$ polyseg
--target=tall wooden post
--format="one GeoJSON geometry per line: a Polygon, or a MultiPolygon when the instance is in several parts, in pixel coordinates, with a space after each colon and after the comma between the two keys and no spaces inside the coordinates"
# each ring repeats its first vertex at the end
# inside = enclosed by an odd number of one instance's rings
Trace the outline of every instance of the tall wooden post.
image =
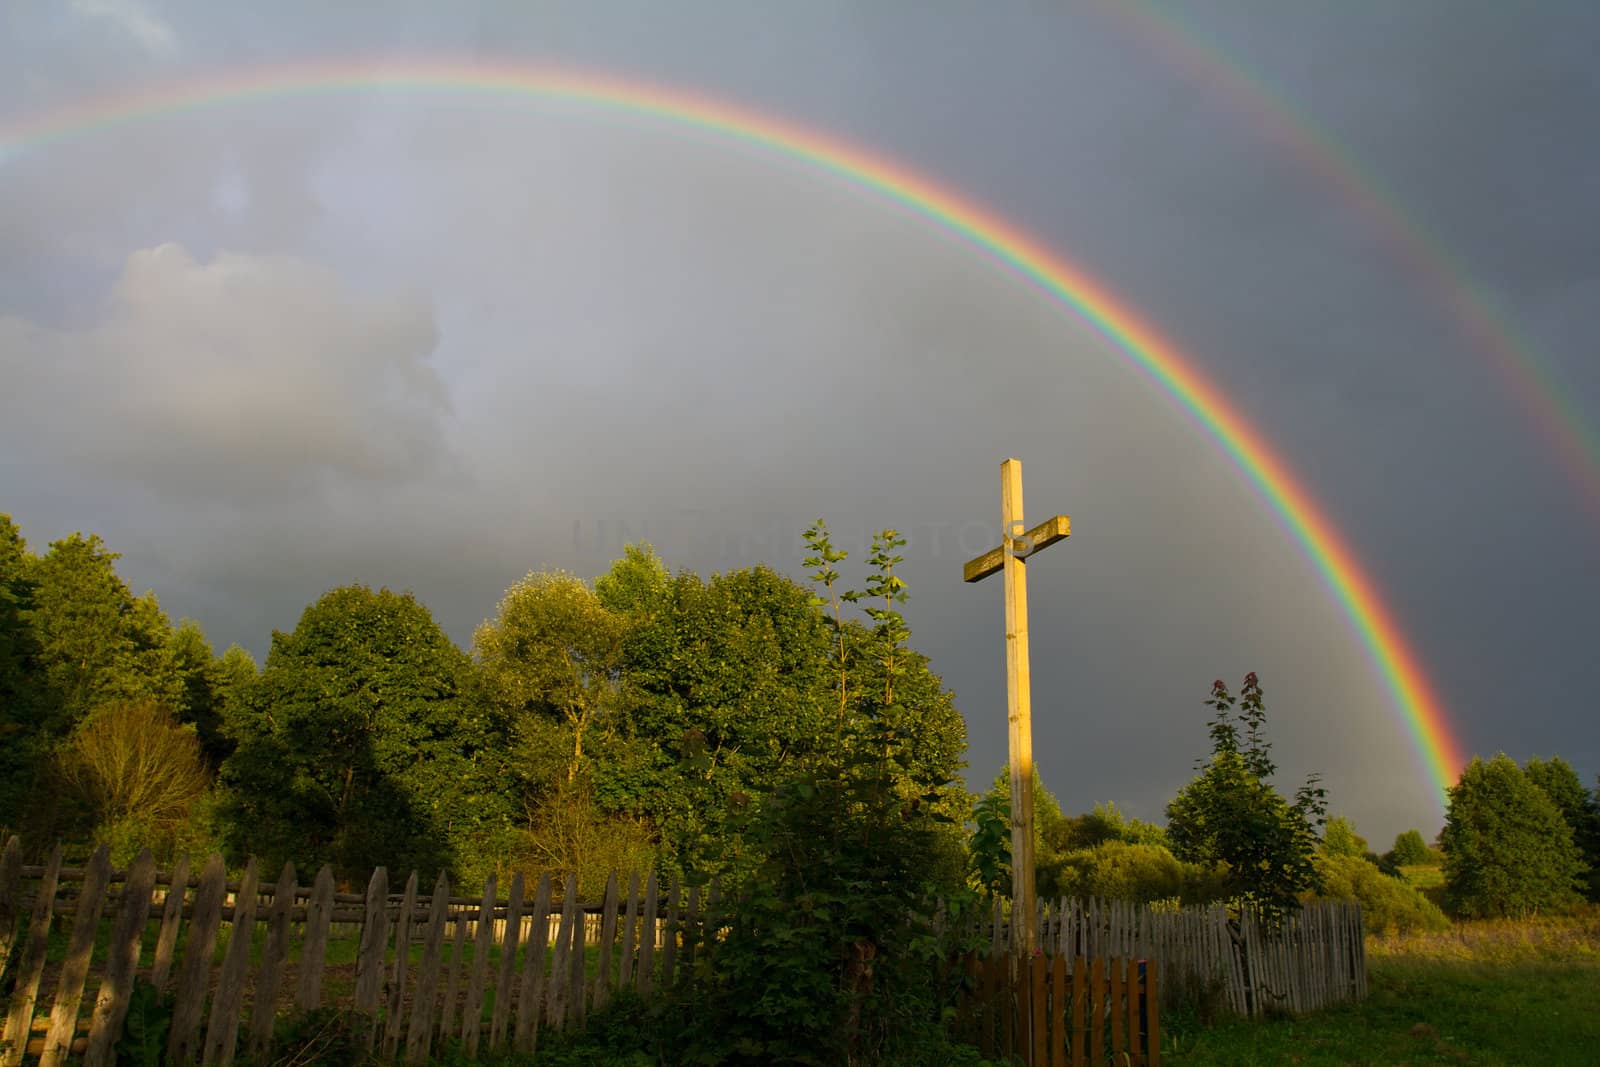
{"type": "Polygon", "coordinates": [[[1031,555],[1070,534],[1070,519],[1058,515],[1029,531],[1025,527],[1021,462],[1011,457],[1002,463],[1002,546],[964,565],[964,581],[975,582],[997,571],[1003,572],[1007,671],[1010,792],[1013,883],[1011,946],[1017,956],[1031,956],[1038,947],[1034,859],[1033,781],[1035,772],[1032,750],[1031,705],[1025,560],[1031,555]]]}

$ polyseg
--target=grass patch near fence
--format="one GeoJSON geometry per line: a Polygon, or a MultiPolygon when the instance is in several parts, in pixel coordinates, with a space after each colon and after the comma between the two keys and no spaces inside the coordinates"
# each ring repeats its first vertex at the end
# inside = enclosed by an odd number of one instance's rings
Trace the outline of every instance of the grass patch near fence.
{"type": "Polygon", "coordinates": [[[1400,938],[1368,939],[1369,995],[1367,1001],[1300,1018],[1259,1021],[1229,1020],[1205,1029],[1177,1030],[1166,1040],[1165,1061],[1176,1067],[1299,1064],[1314,1067],[1362,1064],[1550,1066],[1595,1064],[1600,1043],[1600,909],[1592,908],[1573,917],[1458,923],[1449,931],[1400,938]]]}

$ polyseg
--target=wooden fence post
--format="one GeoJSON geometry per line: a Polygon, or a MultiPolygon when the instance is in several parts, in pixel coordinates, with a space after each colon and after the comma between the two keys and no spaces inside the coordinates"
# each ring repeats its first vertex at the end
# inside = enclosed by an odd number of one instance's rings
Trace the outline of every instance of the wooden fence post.
{"type": "Polygon", "coordinates": [[[617,923],[618,891],[616,872],[612,871],[608,877],[604,893],[598,947],[598,971],[595,990],[594,1006],[597,1011],[603,1008],[610,998],[614,948],[617,923]]]}
{"type": "Polygon", "coordinates": [[[489,1045],[490,1050],[498,1048],[504,1042],[515,992],[515,964],[520,941],[523,910],[524,884],[523,874],[519,871],[513,875],[502,940],[500,965],[495,988],[495,998],[492,1012],[489,1045]]]}
{"type": "Polygon", "coordinates": [[[178,1065],[193,1061],[199,1037],[198,1029],[205,1005],[222,904],[226,891],[226,870],[221,855],[213,854],[206,862],[196,894],[183,961],[178,974],[168,1047],[169,1060],[178,1065]]]}
{"type": "Polygon", "coordinates": [[[0,1067],[17,1067],[21,1062],[27,1047],[38,989],[45,963],[49,928],[52,918],[62,859],[62,847],[58,843],[47,862],[35,900],[30,922],[23,936],[23,952],[16,972],[17,978],[11,997],[11,1008],[0,1036],[0,1067]]]}
{"type": "Polygon", "coordinates": [[[496,874],[491,872],[486,881],[477,926],[472,969],[464,1011],[462,1034],[468,1060],[476,1058],[481,1032],[483,999],[490,954],[494,939],[494,912],[496,900],[496,874]]]}
{"type": "Polygon", "coordinates": [[[12,834],[0,856],[0,968],[4,967],[15,941],[16,931],[20,914],[22,870],[21,843],[18,836],[12,834]]]}
{"type": "Polygon", "coordinates": [[[621,955],[618,978],[618,989],[626,989],[632,983],[634,968],[639,902],[639,874],[635,870],[630,877],[622,930],[621,955]]]}
{"type": "Polygon", "coordinates": [[[405,1057],[407,1064],[419,1065],[427,1061],[438,998],[438,984],[442,955],[444,931],[448,914],[449,882],[447,875],[441,871],[436,882],[430,904],[428,926],[407,1035],[405,1057]]]}
{"type": "Polygon", "coordinates": [[[72,1052],[79,1010],[110,875],[109,845],[102,844],[94,853],[87,867],[76,904],[73,925],[59,980],[57,994],[51,1011],[50,1024],[40,1062],[41,1067],[59,1067],[72,1052]]]}
{"type": "MultiPolygon", "coordinates": [[[[402,1013],[409,960],[410,938],[412,915],[416,907],[418,874],[414,869],[410,874],[404,889],[395,933],[395,954],[388,999],[382,1046],[383,1058],[391,1060],[396,1056],[402,1032],[402,1013]]],[[[413,1004],[413,1012],[418,1005],[413,1004]]]]}
{"type": "Polygon", "coordinates": [[[139,958],[141,937],[149,914],[156,873],[154,856],[149,849],[144,849],[130,867],[122,892],[118,912],[109,947],[105,976],[97,993],[84,1067],[109,1067],[113,1058],[113,1045],[120,1034],[129,1005],[133,981],[139,958]]]}
{"type": "Polygon", "coordinates": [[[454,1030],[454,1021],[459,999],[460,978],[465,950],[466,924],[465,913],[454,913],[454,928],[452,938],[452,955],[447,971],[446,990],[441,1014],[439,1038],[441,1045],[452,1037],[454,1030]]]}
{"type": "Polygon", "coordinates": [[[248,971],[258,899],[258,871],[256,859],[250,858],[235,901],[228,946],[220,974],[217,990],[213,998],[204,1046],[203,1064],[231,1064],[236,1050],[244,983],[248,971]]]}
{"type": "Polygon", "coordinates": [[[549,873],[542,874],[536,890],[531,919],[529,938],[523,961],[515,1033],[515,1050],[520,1053],[532,1053],[536,1047],[539,1020],[544,990],[544,969],[549,947],[549,913],[551,893],[551,881],[549,873]]]}
{"type": "Polygon", "coordinates": [[[187,854],[179,857],[170,879],[164,901],[161,923],[153,957],[150,981],[159,993],[165,993],[175,953],[175,948],[181,920],[182,910],[188,887],[190,861],[187,854]]]}
{"type": "Polygon", "coordinates": [[[563,1028],[566,1020],[570,948],[573,941],[573,927],[578,926],[577,944],[581,953],[581,913],[577,911],[577,881],[575,875],[570,875],[566,884],[560,923],[553,948],[552,965],[548,995],[547,1018],[551,1026],[557,1029],[563,1028]]]}
{"type": "Polygon", "coordinates": [[[652,991],[653,973],[656,953],[658,932],[658,878],[656,872],[651,872],[647,879],[644,902],[641,914],[641,931],[639,941],[640,956],[636,973],[637,990],[641,997],[648,997],[652,991]]]}
{"type": "Polygon", "coordinates": [[[287,957],[292,915],[298,890],[296,870],[292,862],[286,862],[273,891],[273,902],[267,917],[267,938],[256,980],[247,1047],[252,1058],[259,1059],[271,1043],[277,998],[287,957]]]}
{"type": "Polygon", "coordinates": [[[318,872],[308,904],[297,982],[295,1007],[298,1012],[309,1012],[320,1008],[323,973],[334,901],[334,881],[330,865],[325,864],[318,872]]]}
{"type": "MultiPolygon", "coordinates": [[[[364,918],[358,952],[355,992],[355,1010],[370,1017],[370,1026],[375,1029],[387,946],[387,868],[379,867],[374,870],[366,893],[364,918]]],[[[369,1033],[369,1048],[373,1034],[369,1033]]]]}

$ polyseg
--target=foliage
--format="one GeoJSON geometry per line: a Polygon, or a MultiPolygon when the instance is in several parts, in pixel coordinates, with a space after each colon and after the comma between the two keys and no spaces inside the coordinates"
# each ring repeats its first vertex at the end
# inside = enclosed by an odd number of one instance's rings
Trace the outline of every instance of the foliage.
{"type": "Polygon", "coordinates": [[[1570,830],[1581,857],[1588,868],[1584,893],[1589,900],[1600,902],[1600,795],[1590,793],[1572,767],[1557,756],[1547,761],[1535,757],[1527,762],[1523,769],[1528,778],[1541,788],[1557,807],[1570,830]]]}
{"type": "Polygon", "coordinates": [[[113,702],[98,709],[81,722],[56,753],[56,781],[83,807],[95,840],[113,843],[113,862],[126,862],[146,845],[166,856],[194,806],[211,782],[194,727],[179,723],[173,713],[150,700],[135,702],[113,702]]]}
{"type": "Polygon", "coordinates": [[[1269,915],[1297,907],[1299,896],[1315,887],[1316,824],[1321,824],[1325,809],[1325,793],[1313,775],[1299,791],[1293,804],[1283,798],[1266,780],[1277,770],[1269,756],[1262,691],[1254,672],[1246,676],[1239,702],[1246,731],[1242,746],[1237,725],[1229,715],[1235,702],[1222,681],[1216,681],[1206,703],[1217,711],[1209,726],[1214,749],[1208,766],[1167,806],[1168,832],[1174,854],[1184,861],[1205,865],[1227,864],[1228,894],[1253,901],[1269,915]]]}
{"type": "Polygon", "coordinates": [[[342,873],[355,874],[382,865],[394,870],[418,869],[427,879],[442,866],[454,871],[510,820],[510,810],[501,793],[503,723],[491,710],[463,697],[469,661],[441,632],[426,608],[409,595],[349,586],[333,590],[306,609],[292,634],[276,633],[262,676],[247,686],[228,722],[229,737],[238,746],[221,767],[229,841],[236,855],[255,854],[269,870],[290,859],[308,870],[329,861],[342,873]]]}
{"type": "Polygon", "coordinates": [[[554,720],[564,725],[573,749],[564,773],[568,783],[575,781],[583,766],[585,736],[619,707],[626,619],[608,609],[582,579],[563,572],[533,572],[512,586],[502,599],[495,619],[480,626],[474,636],[474,654],[486,692],[520,730],[537,729],[541,720],[554,720]]]}
{"type": "MultiPolygon", "coordinates": [[[[731,930],[701,957],[710,988],[687,1035],[684,1063],[839,1063],[881,1059],[920,1041],[941,1025],[941,991],[931,979],[947,951],[932,924],[936,896],[960,897],[959,875],[944,882],[933,858],[944,814],[937,809],[948,780],[919,764],[908,741],[916,736],[913,709],[897,701],[908,631],[896,606],[906,597],[894,550],[904,543],[893,530],[875,538],[871,560],[874,572],[866,593],[839,592],[836,601],[853,602],[871,596],[873,628],[865,634],[838,626],[835,665],[842,699],[831,744],[800,762],[784,781],[757,802],[744,835],[764,859],[755,872],[738,886],[730,901],[731,930]],[[873,662],[879,670],[863,679],[856,672],[873,662]]],[[[826,591],[838,577],[832,565],[841,559],[820,521],[807,532],[813,576],[826,591]]]]}
{"type": "Polygon", "coordinates": [[[90,710],[108,701],[153,698],[172,706],[176,702],[178,682],[167,647],[168,627],[152,594],[135,599],[114,569],[118,554],[108,551],[99,537],[76,534],[52,543],[44,557],[30,559],[28,578],[34,586],[33,607],[27,614],[38,645],[37,675],[47,708],[46,729],[55,736],[63,736],[90,710]]]}
{"type": "Polygon", "coordinates": [[[166,1046],[175,1001],[172,993],[164,994],[144,976],[136,978],[130,994],[122,1031],[114,1045],[113,1054],[119,1067],[162,1067],[166,1062],[166,1046]]]}
{"type": "Polygon", "coordinates": [[[1404,880],[1387,875],[1359,854],[1324,852],[1316,861],[1321,890],[1318,895],[1326,899],[1359,901],[1362,906],[1363,929],[1369,934],[1398,933],[1446,929],[1449,921],[1440,909],[1404,880]]]}
{"type": "Polygon", "coordinates": [[[1421,866],[1430,864],[1435,860],[1442,862],[1442,856],[1429,848],[1420,831],[1412,829],[1397,835],[1392,849],[1388,856],[1398,866],[1421,866]]]}
{"type": "Polygon", "coordinates": [[[1009,897],[1012,886],[1010,812],[1008,797],[991,789],[975,802],[972,816],[975,826],[968,843],[969,881],[987,897],[1009,897]]]}
{"type": "Polygon", "coordinates": [[[1063,858],[1058,876],[1060,895],[1081,898],[1094,897],[1107,900],[1126,900],[1144,903],[1158,900],[1192,898],[1203,883],[1204,870],[1181,863],[1168,849],[1156,845],[1132,844],[1119,840],[1108,840],[1090,848],[1074,851],[1063,858]]]}
{"type": "Polygon", "coordinates": [[[1324,828],[1320,850],[1324,855],[1361,858],[1367,854],[1368,848],[1366,840],[1356,834],[1353,823],[1342,817],[1336,817],[1329,820],[1324,828]]]}
{"type": "Polygon", "coordinates": [[[0,514],[0,832],[20,825],[40,759],[43,742],[40,701],[31,680],[38,667],[40,647],[31,622],[36,585],[30,573],[32,559],[21,534],[8,515],[0,514]]]}
{"type": "Polygon", "coordinates": [[[1441,842],[1445,855],[1446,904],[1452,912],[1465,917],[1514,916],[1568,907],[1577,902],[1584,865],[1570,827],[1546,792],[1503,753],[1487,762],[1475,756],[1449,794],[1449,805],[1441,842]]]}

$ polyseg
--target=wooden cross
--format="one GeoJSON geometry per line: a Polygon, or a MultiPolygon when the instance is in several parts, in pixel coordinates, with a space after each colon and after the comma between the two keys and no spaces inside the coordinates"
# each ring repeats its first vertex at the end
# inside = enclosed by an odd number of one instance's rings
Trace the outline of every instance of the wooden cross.
{"type": "Polygon", "coordinates": [[[1071,534],[1069,517],[1060,514],[1024,532],[1021,461],[1010,457],[1002,463],[1002,545],[965,564],[963,581],[971,583],[1003,571],[1006,637],[1013,886],[1012,945],[1015,954],[1031,957],[1038,945],[1033,836],[1033,771],[1025,559],[1071,534]]]}

